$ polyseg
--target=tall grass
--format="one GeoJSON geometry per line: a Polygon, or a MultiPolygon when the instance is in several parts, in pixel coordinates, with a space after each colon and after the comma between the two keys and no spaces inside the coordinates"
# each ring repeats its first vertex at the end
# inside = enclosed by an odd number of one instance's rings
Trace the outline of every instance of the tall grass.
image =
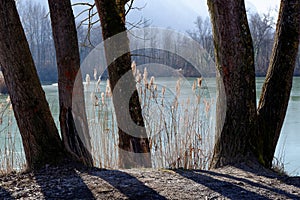
{"type": "MultiPolygon", "coordinates": [[[[22,143],[16,123],[13,113],[12,108],[9,97],[0,99],[0,173],[9,173],[16,170],[22,170],[25,166],[25,156],[23,150],[22,143]]],[[[7,96],[2,96],[5,97],[7,96]]]]}
{"type": "MultiPolygon", "coordinates": [[[[213,100],[209,95],[207,88],[201,78],[190,79],[188,80],[181,76],[171,78],[149,77],[147,69],[137,69],[134,62],[132,66],[132,71],[135,77],[147,133],[149,138],[152,157],[152,166],[158,168],[207,169],[212,155],[213,136],[212,115],[211,117],[213,100]]],[[[90,75],[86,75],[85,90],[86,106],[90,135],[91,133],[92,154],[95,162],[95,166],[102,168],[118,168],[118,131],[109,80],[102,80],[97,77],[97,71],[93,70],[93,81],[90,75]]],[[[0,107],[0,139],[0,172],[9,172],[22,169],[25,163],[25,158],[21,140],[9,101],[2,100],[0,107]]],[[[57,110],[52,105],[51,110],[57,110]]]]}
{"type": "MultiPolygon", "coordinates": [[[[206,87],[203,87],[202,79],[198,78],[191,82],[186,80],[182,77],[172,78],[174,85],[165,85],[159,81],[164,82],[165,78],[159,78],[156,82],[154,76],[148,78],[148,72],[146,68],[142,74],[133,63],[132,70],[135,77],[136,77],[137,87],[147,132],[149,138],[152,157],[152,165],[156,168],[174,168],[197,169],[207,169],[212,155],[212,121],[211,117],[213,101],[209,95],[206,87]],[[182,83],[185,91],[189,87],[190,95],[181,95],[182,83]]],[[[93,147],[92,154],[93,154],[96,166],[108,168],[117,168],[118,160],[118,131],[112,101],[112,97],[110,89],[109,80],[101,82],[100,79],[92,81],[88,78],[85,87],[87,105],[91,105],[87,112],[93,147]]]]}

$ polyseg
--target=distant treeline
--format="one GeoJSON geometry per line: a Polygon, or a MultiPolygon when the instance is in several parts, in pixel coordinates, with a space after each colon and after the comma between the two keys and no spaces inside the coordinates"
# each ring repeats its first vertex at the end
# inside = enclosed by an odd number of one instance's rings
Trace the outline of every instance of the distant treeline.
{"type": "MultiPolygon", "coordinates": [[[[49,14],[45,7],[42,4],[30,1],[18,1],[17,4],[19,13],[22,23],[30,48],[37,70],[40,80],[44,83],[50,83],[57,82],[57,76],[56,57],[55,50],[52,33],[51,23],[49,14]]],[[[83,60],[93,48],[93,45],[99,44],[102,38],[101,34],[100,23],[99,26],[93,28],[89,31],[87,27],[83,25],[78,27],[77,32],[80,51],[81,60],[83,60]]]]}
{"type": "MultiPolygon", "coordinates": [[[[18,5],[20,16],[36,66],[40,79],[44,83],[48,83],[57,82],[57,74],[55,50],[53,42],[50,19],[45,7],[40,4],[29,1],[24,2],[20,1],[18,5]]],[[[268,14],[261,15],[253,14],[249,18],[249,23],[252,35],[255,55],[256,73],[257,76],[264,76],[267,70],[273,45],[275,26],[275,20],[268,14]]],[[[155,49],[143,49],[132,52],[133,58],[139,66],[151,63],[159,64],[171,67],[186,76],[200,76],[199,71],[190,63],[183,58],[173,53],[155,49]]],[[[187,31],[190,36],[199,43],[200,46],[204,48],[209,56],[214,60],[214,50],[211,25],[208,18],[198,17],[195,23],[195,29],[187,31]]],[[[89,30],[86,25],[78,26],[78,40],[80,48],[81,62],[96,45],[100,43],[102,39],[101,34],[100,24],[89,30]]],[[[295,75],[300,75],[300,56],[298,56],[296,66],[295,75]]],[[[178,48],[180,48],[180,43],[184,43],[184,41],[177,40],[178,44],[178,48]]],[[[213,75],[214,69],[205,73],[213,75]]],[[[153,72],[161,75],[162,73],[156,69],[153,72]]]]}
{"type": "MultiPolygon", "coordinates": [[[[270,13],[260,15],[256,13],[248,15],[248,20],[253,42],[255,58],[256,76],[265,76],[267,71],[270,60],[272,50],[274,41],[274,37],[276,24],[276,19],[273,18],[270,13]]],[[[212,30],[210,20],[207,16],[207,18],[198,17],[195,23],[195,29],[187,31],[190,36],[195,40],[209,53],[212,58],[214,58],[214,46],[213,41],[212,30]]],[[[294,75],[300,76],[300,50],[298,53],[294,75]]]]}

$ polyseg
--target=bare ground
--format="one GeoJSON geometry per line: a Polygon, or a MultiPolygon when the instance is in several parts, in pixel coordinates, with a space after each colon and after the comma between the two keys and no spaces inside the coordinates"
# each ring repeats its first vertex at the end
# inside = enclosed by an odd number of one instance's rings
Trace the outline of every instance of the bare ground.
{"type": "Polygon", "coordinates": [[[273,172],[257,167],[227,167],[210,171],[184,170],[146,169],[112,170],[99,169],[95,168],[89,169],[81,167],[74,167],[71,165],[56,167],[48,167],[35,172],[11,174],[0,176],[0,199],[300,199],[300,177],[295,177],[281,176],[273,172]]]}

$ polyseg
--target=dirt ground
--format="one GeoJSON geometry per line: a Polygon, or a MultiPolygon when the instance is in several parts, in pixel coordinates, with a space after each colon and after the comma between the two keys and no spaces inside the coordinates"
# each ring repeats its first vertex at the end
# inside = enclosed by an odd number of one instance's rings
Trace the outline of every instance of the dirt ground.
{"type": "Polygon", "coordinates": [[[51,167],[47,167],[36,172],[8,174],[0,176],[0,199],[162,199],[257,199],[300,199],[300,177],[295,177],[281,176],[273,172],[261,169],[242,166],[243,167],[227,167],[210,171],[185,170],[147,169],[109,170],[104,169],[76,167],[70,166],[51,167]]]}

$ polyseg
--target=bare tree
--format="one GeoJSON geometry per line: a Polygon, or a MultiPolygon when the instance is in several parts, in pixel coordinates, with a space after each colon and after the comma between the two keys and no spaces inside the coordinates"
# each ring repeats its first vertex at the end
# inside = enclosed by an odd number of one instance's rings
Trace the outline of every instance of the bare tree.
{"type": "Polygon", "coordinates": [[[244,1],[209,0],[208,3],[213,26],[213,32],[215,44],[216,59],[217,69],[220,76],[218,80],[219,89],[224,83],[224,93],[218,100],[217,110],[218,110],[216,141],[214,150],[213,161],[210,167],[218,167],[230,164],[237,164],[243,162],[259,162],[266,167],[271,167],[275,150],[285,116],[291,89],[296,56],[298,51],[300,30],[300,2],[297,0],[282,0],[277,26],[276,37],[270,64],[259,105],[257,111],[256,104],[254,58],[253,46],[247,19],[244,1]],[[224,116],[224,127],[221,122],[224,116]]]}
{"type": "Polygon", "coordinates": [[[29,44],[33,59],[35,62],[38,74],[42,82],[50,82],[57,81],[57,74],[55,54],[55,50],[52,36],[51,23],[49,18],[48,13],[45,8],[41,3],[28,0],[23,1],[18,1],[17,5],[22,24],[29,44]]]}
{"type": "Polygon", "coordinates": [[[216,140],[214,150],[213,160],[211,166],[215,167],[242,162],[242,161],[255,159],[251,149],[250,140],[251,135],[256,132],[256,114],[255,81],[254,56],[252,41],[247,19],[244,1],[227,0],[219,0],[215,1],[209,0],[208,2],[211,19],[213,26],[213,32],[215,44],[215,54],[218,76],[218,85],[219,89],[224,83],[224,94],[221,93],[217,103],[217,117],[216,140]]]}
{"type": "MultiPolygon", "coordinates": [[[[140,105],[135,80],[131,72],[131,58],[127,35],[123,33],[121,41],[112,41],[109,45],[105,45],[106,60],[114,62],[109,63],[108,70],[111,88],[114,94],[113,99],[119,130],[119,166],[123,168],[136,167],[142,166],[143,167],[151,167],[151,157],[149,143],[142,114],[141,106],[140,105]],[[127,52],[114,60],[114,53],[119,49],[127,50],[127,52]],[[138,132],[136,132],[133,126],[127,126],[127,121],[134,121],[135,125],[140,127],[138,132]],[[125,112],[129,109],[131,119],[128,119],[128,116],[123,117],[125,112]],[[129,103],[127,98],[129,91],[133,91],[129,103]],[[117,83],[122,79],[122,85],[117,83]],[[126,131],[124,130],[124,126],[126,126],[126,131]],[[117,84],[120,85],[115,89],[117,84]]],[[[101,22],[103,39],[105,40],[115,35],[126,31],[125,22],[125,5],[129,0],[118,0],[114,1],[110,0],[95,0],[96,5],[101,22]]]]}
{"type": "Polygon", "coordinates": [[[46,100],[44,90],[43,92],[29,48],[24,31],[21,24],[14,0],[0,0],[0,63],[11,100],[16,120],[21,134],[28,167],[30,169],[38,168],[44,165],[61,161],[65,156],[64,149],[54,122],[50,112],[49,106],[46,100]]]}
{"type": "Polygon", "coordinates": [[[59,118],[62,138],[65,147],[74,158],[88,166],[93,166],[93,160],[90,152],[91,148],[89,132],[87,121],[82,80],[80,68],[80,59],[75,21],[70,0],[48,0],[52,25],[54,42],[55,42],[57,62],[58,72],[58,86],[59,94],[60,116],[59,118]],[[77,77],[79,81],[75,81],[77,77]]]}
{"type": "Polygon", "coordinates": [[[259,141],[257,145],[257,154],[260,160],[265,166],[270,167],[272,166],[272,162],[286,113],[293,81],[293,75],[295,67],[297,54],[299,49],[300,31],[300,0],[281,0],[279,15],[277,24],[275,40],[270,63],[260,99],[258,107],[258,137],[255,141],[259,141]]]}
{"type": "Polygon", "coordinates": [[[270,59],[270,55],[272,51],[273,42],[274,34],[273,25],[274,27],[274,22],[273,17],[269,14],[271,13],[264,14],[261,16],[257,13],[250,16],[249,23],[251,33],[253,41],[253,43],[255,58],[256,72],[262,74],[266,74],[268,64],[269,64],[270,59]]]}
{"type": "Polygon", "coordinates": [[[187,32],[190,36],[191,37],[195,40],[208,52],[211,57],[214,57],[214,50],[212,34],[212,30],[210,20],[207,16],[204,20],[200,15],[196,20],[195,22],[196,30],[188,31],[187,32]]]}

